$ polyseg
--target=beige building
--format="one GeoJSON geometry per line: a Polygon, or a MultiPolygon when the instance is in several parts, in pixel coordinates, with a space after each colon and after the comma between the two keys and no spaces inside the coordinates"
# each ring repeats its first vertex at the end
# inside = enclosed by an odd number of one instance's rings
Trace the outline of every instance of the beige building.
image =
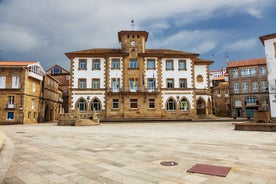
{"type": "Polygon", "coordinates": [[[39,122],[47,122],[51,121],[56,120],[58,119],[61,112],[63,112],[62,103],[63,103],[62,96],[62,91],[59,90],[59,81],[50,75],[48,74],[46,74],[43,81],[42,92],[41,100],[40,101],[41,103],[40,108],[41,106],[40,113],[41,111],[40,116],[39,122]]]}
{"type": "Polygon", "coordinates": [[[215,82],[216,85],[212,88],[213,102],[213,113],[217,116],[226,117],[231,116],[230,111],[231,113],[231,108],[229,92],[229,86],[228,81],[223,80],[221,79],[225,77],[223,76],[220,77],[214,80],[214,81],[221,80],[221,82],[215,82]]]}
{"type": "Polygon", "coordinates": [[[118,34],[118,39],[121,45],[120,49],[100,49],[96,48],[65,53],[71,62],[70,95],[69,101],[70,107],[69,112],[78,112],[81,117],[91,117],[91,113],[96,113],[102,119],[116,119],[127,118],[140,119],[145,118],[180,119],[194,118],[200,115],[207,115],[212,113],[210,84],[209,77],[209,65],[213,62],[198,58],[199,54],[181,51],[165,49],[147,49],[146,45],[148,37],[148,32],[144,31],[120,31],[118,34]]]}
{"type": "Polygon", "coordinates": [[[42,89],[42,85],[43,77],[45,73],[39,62],[22,62],[0,61],[0,118],[0,124],[37,123],[40,115],[40,100],[42,89]]]}
{"type": "Polygon", "coordinates": [[[63,102],[62,103],[62,107],[64,112],[67,113],[69,112],[69,90],[70,74],[67,70],[62,67],[58,65],[54,65],[54,66],[47,70],[46,73],[50,75],[54,78],[59,82],[59,86],[58,84],[59,90],[63,91],[62,92],[62,98],[63,102]]]}
{"type": "Polygon", "coordinates": [[[255,111],[260,110],[269,110],[269,101],[268,88],[267,73],[266,58],[259,58],[257,59],[253,59],[237,61],[229,62],[227,63],[228,67],[230,96],[232,112],[232,117],[238,117],[236,118],[243,117],[253,117],[255,111]]]}

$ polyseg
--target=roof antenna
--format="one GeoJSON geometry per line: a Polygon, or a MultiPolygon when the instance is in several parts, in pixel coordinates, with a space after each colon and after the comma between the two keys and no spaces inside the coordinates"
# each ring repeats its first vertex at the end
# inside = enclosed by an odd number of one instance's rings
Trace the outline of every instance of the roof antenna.
{"type": "Polygon", "coordinates": [[[227,62],[231,61],[229,60],[229,56],[227,52],[225,53],[226,61],[227,62]]]}
{"type": "Polygon", "coordinates": [[[132,18],[131,23],[132,30],[134,30],[134,28],[135,24],[133,19],[132,18]]]}

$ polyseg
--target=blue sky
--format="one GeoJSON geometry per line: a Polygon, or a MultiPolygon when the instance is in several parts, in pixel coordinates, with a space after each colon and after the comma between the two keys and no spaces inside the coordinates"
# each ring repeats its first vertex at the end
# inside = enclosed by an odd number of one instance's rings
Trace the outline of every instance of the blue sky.
{"type": "Polygon", "coordinates": [[[189,52],[199,53],[201,58],[215,61],[209,69],[218,69],[226,66],[226,56],[232,61],[254,58],[265,57],[263,46],[258,37],[276,32],[276,0],[208,0],[169,0],[141,0],[137,1],[131,0],[80,0],[76,1],[72,0],[0,0],[0,60],[15,60],[40,61],[45,70],[49,69],[52,65],[58,64],[69,70],[69,61],[64,54],[65,52],[93,48],[120,48],[116,33],[122,30],[131,30],[130,22],[133,18],[135,22],[135,30],[144,30],[150,32],[146,48],[162,48],[179,50],[189,52]]]}

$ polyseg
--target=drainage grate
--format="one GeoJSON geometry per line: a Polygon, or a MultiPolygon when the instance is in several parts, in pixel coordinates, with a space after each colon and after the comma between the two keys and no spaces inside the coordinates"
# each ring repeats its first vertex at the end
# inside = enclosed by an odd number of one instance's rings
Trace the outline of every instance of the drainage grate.
{"type": "Polygon", "coordinates": [[[173,161],[164,161],[159,163],[161,164],[159,165],[166,166],[174,166],[178,165],[178,163],[173,161]]]}
{"type": "Polygon", "coordinates": [[[15,132],[18,133],[27,133],[25,132],[15,132]]]}

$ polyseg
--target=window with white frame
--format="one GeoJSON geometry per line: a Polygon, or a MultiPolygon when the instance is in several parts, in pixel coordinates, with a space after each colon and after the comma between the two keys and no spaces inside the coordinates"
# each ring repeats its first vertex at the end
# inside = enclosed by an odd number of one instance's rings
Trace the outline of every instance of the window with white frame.
{"type": "Polygon", "coordinates": [[[81,89],[85,89],[86,87],[86,79],[79,79],[78,83],[79,81],[79,86],[77,86],[81,89]]]}
{"type": "Polygon", "coordinates": [[[138,80],[136,79],[131,79],[129,80],[130,84],[129,87],[130,85],[130,90],[137,90],[138,88],[138,80]]]}
{"type": "Polygon", "coordinates": [[[252,82],[252,92],[258,92],[258,82],[252,82]]]}
{"type": "Polygon", "coordinates": [[[35,99],[32,99],[32,105],[31,109],[34,110],[35,108],[35,99]]]}
{"type": "Polygon", "coordinates": [[[235,100],[235,107],[241,107],[242,105],[241,100],[235,100]]]}
{"type": "Polygon", "coordinates": [[[95,89],[99,89],[100,87],[100,79],[92,79],[92,88],[95,89]]]}
{"type": "Polygon", "coordinates": [[[9,97],[8,104],[8,108],[14,108],[14,104],[15,106],[14,101],[15,101],[14,96],[9,96],[8,99],[9,97]]]}
{"type": "Polygon", "coordinates": [[[167,79],[167,88],[174,88],[174,79],[167,79]]]}
{"type": "Polygon", "coordinates": [[[186,78],[182,78],[180,79],[179,80],[179,87],[182,88],[187,88],[187,79],[186,78]]]}
{"type": "Polygon", "coordinates": [[[237,82],[233,83],[234,94],[235,93],[239,93],[239,84],[240,83],[237,82]]]}
{"type": "Polygon", "coordinates": [[[2,89],[6,88],[6,76],[0,76],[0,88],[2,89]]]}
{"type": "Polygon", "coordinates": [[[232,72],[233,78],[237,78],[238,76],[238,71],[239,70],[236,69],[232,70],[232,72]]]}
{"type": "Polygon", "coordinates": [[[120,80],[117,78],[113,78],[112,81],[112,85],[111,83],[112,87],[112,90],[119,90],[119,88],[120,80]]]}
{"type": "Polygon", "coordinates": [[[246,82],[242,82],[242,92],[244,93],[248,93],[248,83],[246,82]]]}
{"type": "Polygon", "coordinates": [[[35,92],[36,92],[36,84],[37,83],[33,82],[32,87],[32,91],[35,92]]]}
{"type": "Polygon", "coordinates": [[[267,81],[261,81],[261,84],[262,92],[266,92],[268,87],[267,85],[267,81]]]}
{"type": "Polygon", "coordinates": [[[15,89],[19,88],[19,76],[13,76],[12,79],[12,88],[17,88],[15,89]]]}
{"type": "Polygon", "coordinates": [[[257,98],[254,96],[250,96],[246,97],[246,105],[252,104],[256,104],[257,102],[257,98]]]}
{"type": "Polygon", "coordinates": [[[153,90],[155,88],[154,79],[150,78],[149,80],[148,78],[148,88],[149,90],[153,90]]]}
{"type": "Polygon", "coordinates": [[[266,67],[262,66],[261,68],[260,66],[260,75],[266,75],[266,67]]]}

